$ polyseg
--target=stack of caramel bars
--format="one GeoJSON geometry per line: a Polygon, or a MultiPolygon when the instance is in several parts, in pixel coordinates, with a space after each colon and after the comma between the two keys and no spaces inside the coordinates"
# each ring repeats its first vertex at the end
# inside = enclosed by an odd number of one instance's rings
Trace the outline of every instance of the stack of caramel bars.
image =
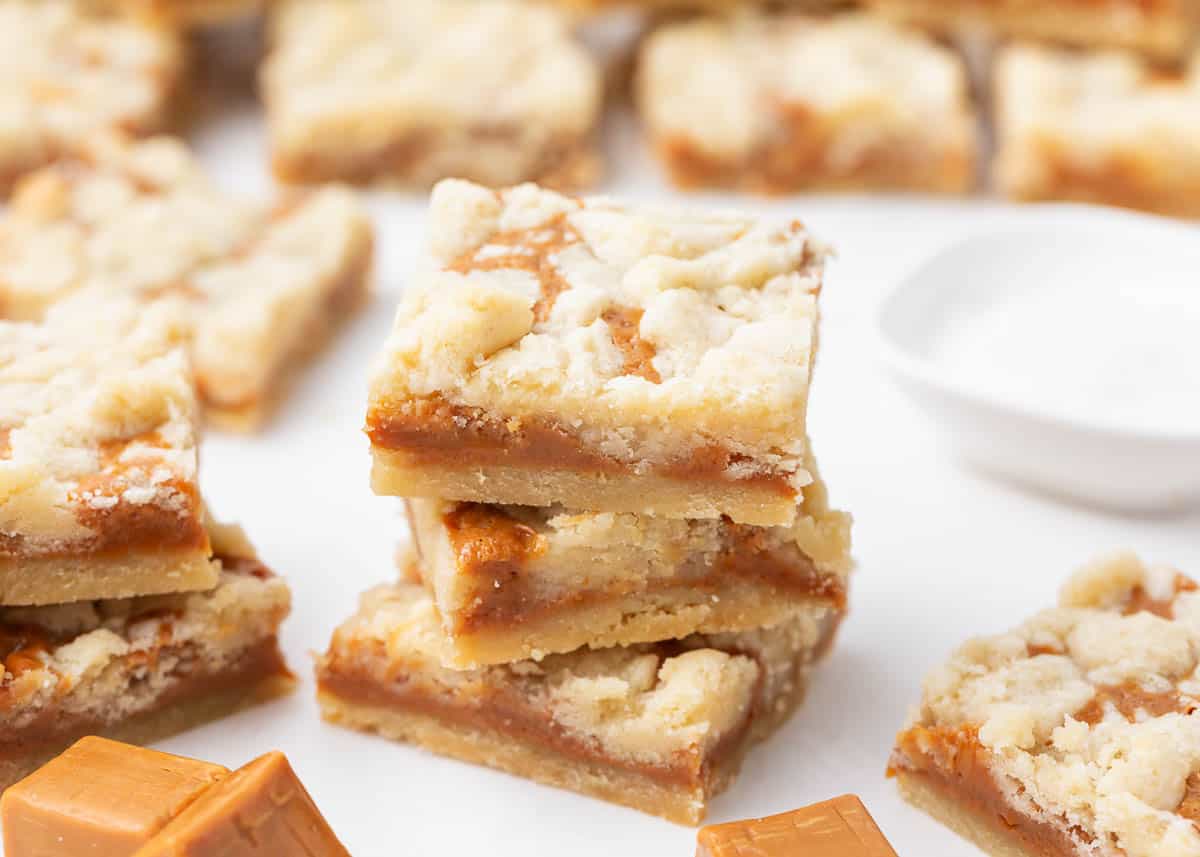
{"type": "Polygon", "coordinates": [[[529,184],[498,192],[453,179],[437,186],[432,196],[428,263],[412,278],[372,382],[368,418],[377,493],[405,497],[413,543],[401,552],[401,580],[366,592],[358,612],[338,628],[318,667],[320,702],[328,720],[691,824],[701,821],[712,797],[732,782],[749,747],[785,722],[803,695],[810,668],[828,647],[845,609],[849,559],[849,518],[829,508],[806,435],[806,408],[813,364],[824,251],[797,222],[773,227],[743,216],[696,214],[565,197],[529,184]]]}
{"type": "Polygon", "coordinates": [[[101,734],[147,742],[286,691],[293,684],[277,645],[277,631],[291,604],[287,585],[264,568],[239,530],[209,521],[197,484],[197,401],[187,340],[189,326],[176,305],[112,296],[102,301],[71,301],[50,309],[40,322],[0,321],[0,785],[1,791],[84,735],[101,734]]]}

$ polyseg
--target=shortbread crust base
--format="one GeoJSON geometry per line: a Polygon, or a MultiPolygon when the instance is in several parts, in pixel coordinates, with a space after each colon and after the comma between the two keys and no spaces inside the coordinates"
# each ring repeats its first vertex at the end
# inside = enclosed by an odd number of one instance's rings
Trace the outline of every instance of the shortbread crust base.
{"type": "Polygon", "coordinates": [[[723,591],[698,590],[685,584],[581,607],[569,607],[537,620],[522,622],[519,627],[460,630],[446,635],[453,658],[444,664],[450,668],[463,669],[527,659],[539,659],[547,654],[568,652],[586,646],[598,648],[682,638],[694,633],[738,632],[773,626],[800,612],[830,605],[817,599],[790,598],[774,589],[734,585],[723,591]]]}
{"type": "Polygon", "coordinates": [[[798,494],[782,494],[777,488],[760,486],[750,481],[736,482],[688,481],[651,474],[561,471],[500,465],[453,468],[437,463],[416,462],[404,451],[373,447],[372,489],[379,495],[440,498],[489,503],[536,506],[562,505],[602,512],[630,512],[676,518],[716,518],[727,514],[734,522],[763,526],[788,525],[795,519],[798,494]]]}
{"type": "Polygon", "coordinates": [[[794,145],[777,144],[744,160],[720,160],[704,153],[703,148],[688,140],[675,138],[657,141],[656,148],[673,184],[682,189],[709,187],[729,187],[766,195],[776,195],[800,191],[849,192],[887,191],[962,194],[969,192],[975,183],[975,152],[969,149],[945,151],[917,146],[889,146],[863,156],[862,163],[842,172],[823,169],[824,156],[812,154],[812,141],[806,139],[794,145]]]}
{"type": "Polygon", "coordinates": [[[900,769],[895,774],[901,797],[914,807],[926,813],[956,833],[974,844],[992,857],[1077,857],[1077,855],[1062,852],[1036,851],[1028,850],[1014,840],[1013,835],[1002,832],[997,820],[985,817],[956,803],[920,776],[900,769]]]}
{"type": "Polygon", "coordinates": [[[10,606],[35,606],[101,599],[117,599],[148,595],[208,590],[215,586],[219,578],[219,566],[210,559],[210,553],[206,544],[203,550],[165,551],[95,555],[84,554],[62,557],[21,557],[0,559],[0,604],[10,606]]]}
{"type": "Polygon", "coordinates": [[[590,141],[557,142],[524,148],[517,144],[497,144],[494,136],[476,137],[470,134],[439,134],[431,131],[396,140],[377,140],[371,145],[348,143],[344,134],[313,134],[306,147],[277,147],[272,156],[272,170],[280,181],[301,185],[337,181],[361,185],[375,184],[426,189],[445,177],[462,178],[492,187],[503,187],[530,181],[558,190],[581,190],[595,183],[602,172],[602,159],[590,141]]]}

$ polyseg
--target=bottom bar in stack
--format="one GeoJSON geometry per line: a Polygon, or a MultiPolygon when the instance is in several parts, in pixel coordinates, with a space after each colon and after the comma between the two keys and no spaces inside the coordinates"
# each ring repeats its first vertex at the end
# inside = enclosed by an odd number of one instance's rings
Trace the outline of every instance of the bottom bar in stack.
{"type": "Polygon", "coordinates": [[[210,525],[210,537],[220,570],[217,586],[203,592],[79,602],[54,606],[0,608],[0,791],[8,787],[85,735],[97,734],[137,743],[150,742],[288,692],[295,684],[278,647],[277,630],[291,608],[288,586],[261,564],[238,528],[210,525]]]}
{"type": "Polygon", "coordinates": [[[445,668],[448,646],[434,604],[421,585],[403,582],[374,588],[363,595],[358,613],[336,629],[328,652],[317,660],[318,694],[324,717],[330,722],[416,744],[436,752],[628,806],[682,823],[697,824],[704,818],[710,799],[732,783],[749,748],[784,723],[803,697],[811,665],[828,649],[842,613],[816,606],[773,628],[737,633],[694,635],[680,640],[573,652],[469,670],[445,668]]]}

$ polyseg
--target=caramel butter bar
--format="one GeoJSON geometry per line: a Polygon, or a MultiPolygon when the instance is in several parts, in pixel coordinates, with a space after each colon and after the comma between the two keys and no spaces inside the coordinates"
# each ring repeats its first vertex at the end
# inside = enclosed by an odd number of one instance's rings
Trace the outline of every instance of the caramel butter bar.
{"type": "Polygon", "coordinates": [[[844,795],[792,811],[763,818],[750,819],[705,827],[698,834],[696,857],[854,857],[898,857],[859,798],[854,795],[844,795]]]}
{"type": "Polygon", "coordinates": [[[185,70],[184,46],[179,37],[170,32],[99,13],[86,3],[72,0],[6,0],[0,4],[0,55],[5,59],[0,81],[0,193],[7,193],[21,175],[75,150],[95,134],[114,131],[144,135],[161,130],[169,119],[171,104],[185,70]]]}
{"type": "Polygon", "coordinates": [[[791,13],[748,13],[743,15],[686,20],[659,28],[643,44],[637,84],[638,102],[653,144],[674,182],[682,187],[729,186],[765,193],[784,193],[802,190],[902,190],[961,193],[972,186],[978,147],[965,65],[956,54],[916,31],[862,14],[817,17],[791,13]]]}
{"type": "Polygon", "coordinates": [[[44,324],[0,322],[0,605],[32,605],[208,589],[217,583],[197,480],[197,408],[181,319],[166,305],[144,307],[133,300],[115,300],[86,315],[54,311],[44,324]]]}
{"type": "Polygon", "coordinates": [[[268,204],[235,199],[213,185],[181,142],[163,137],[134,144],[107,138],[95,142],[75,160],[45,169],[24,180],[0,226],[0,313],[11,318],[38,318],[56,301],[82,302],[79,312],[92,312],[115,295],[176,301],[190,321],[190,349],[199,390],[208,416],[227,425],[247,427],[264,419],[298,364],[320,346],[338,322],[362,302],[368,286],[372,255],[372,227],[353,194],[343,188],[327,188],[268,204]]]}
{"type": "Polygon", "coordinates": [[[806,406],[816,342],[817,306],[825,250],[797,222],[773,227],[748,217],[629,206],[603,199],[578,200],[525,184],[499,193],[453,179],[434,188],[431,213],[431,264],[410,282],[372,382],[366,423],[374,459],[373,486],[379,494],[701,518],[728,516],[737,523],[780,525],[792,522],[801,490],[813,479],[806,467],[806,406]]]}
{"type": "Polygon", "coordinates": [[[1115,48],[1135,50],[1162,60],[1177,60],[1185,54],[1200,30],[1200,7],[1192,0],[864,0],[870,7],[897,20],[918,25],[948,36],[982,31],[996,37],[1048,41],[1081,48],[1115,48]]]}
{"type": "Polygon", "coordinates": [[[449,666],[460,668],[540,657],[585,646],[602,647],[680,638],[696,632],[743,631],[773,625],[814,606],[844,608],[849,574],[849,517],[828,508],[823,482],[807,485],[798,517],[790,526],[765,528],[731,523],[728,519],[671,519],[624,513],[602,513],[431,500],[407,501],[419,556],[414,565],[433,597],[448,640],[449,666]]]}
{"type": "Polygon", "coordinates": [[[1057,608],[1045,610],[1009,633],[969,641],[926,679],[921,704],[898,737],[889,768],[905,798],[997,857],[1080,857],[1194,857],[1200,853],[1200,593],[1192,580],[1171,569],[1146,567],[1133,555],[1118,555],[1080,570],[1064,585],[1057,608]]]}
{"type": "Polygon", "coordinates": [[[206,592],[81,602],[53,606],[0,608],[0,790],[6,788],[85,735],[96,734],[137,743],[148,743],[289,691],[295,683],[278,648],[277,631],[290,609],[289,587],[260,563],[237,528],[212,526],[212,542],[221,573],[216,586],[206,592]]]}
{"type": "Polygon", "coordinates": [[[1012,45],[999,54],[995,74],[998,150],[993,170],[996,186],[1010,197],[1027,200],[1062,199],[1115,205],[1184,217],[1200,217],[1200,52],[1196,53],[1188,67],[1173,71],[1158,68],[1131,54],[1112,52],[1081,54],[1030,45],[1012,45]]]}
{"type": "Polygon", "coordinates": [[[749,748],[785,721],[802,697],[812,663],[828,645],[841,613],[814,607],[774,628],[737,634],[697,635],[678,641],[601,649],[584,649],[543,659],[465,671],[443,668],[445,641],[433,602],[417,584],[401,583],[372,589],[363,596],[359,612],[336,630],[328,650],[317,662],[318,694],[324,717],[331,722],[418,745],[441,754],[484,765],[689,824],[700,822],[712,797],[732,783],[749,748]]]}
{"type": "Polygon", "coordinates": [[[281,0],[273,8],[271,50],[262,76],[275,173],[283,180],[307,183],[334,180],[357,182],[386,181],[425,187],[444,177],[463,177],[498,187],[532,179],[563,187],[580,187],[596,177],[599,161],[592,140],[602,101],[602,76],[597,62],[574,39],[561,12],[537,3],[488,0],[281,0]]]}

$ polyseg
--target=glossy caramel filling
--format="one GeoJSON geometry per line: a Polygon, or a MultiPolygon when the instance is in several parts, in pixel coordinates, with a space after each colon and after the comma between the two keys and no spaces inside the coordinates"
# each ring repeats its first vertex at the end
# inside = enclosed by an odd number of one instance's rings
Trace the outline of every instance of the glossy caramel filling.
{"type": "Polygon", "coordinates": [[[990,754],[972,729],[945,730],[914,727],[899,735],[888,773],[889,777],[900,774],[918,779],[938,793],[945,800],[985,825],[998,836],[1009,841],[1033,857],[1077,857],[1076,839],[1090,842],[1094,837],[1077,827],[1070,826],[1065,819],[1054,822],[1032,817],[1012,807],[992,774],[990,754]]]}
{"type": "MultiPolygon", "coordinates": [[[[518,466],[533,469],[582,471],[607,475],[634,475],[639,472],[631,464],[583,447],[576,436],[561,426],[532,419],[503,419],[478,408],[450,404],[438,396],[410,400],[398,406],[386,404],[370,408],[365,430],[375,448],[401,452],[411,461],[422,465],[468,467],[491,466],[518,466]]],[[[785,474],[757,473],[732,477],[729,470],[750,460],[715,443],[706,447],[691,451],[687,458],[651,465],[655,475],[687,481],[698,479],[715,483],[748,484],[783,497],[795,497],[796,491],[785,474]]]]}
{"type": "MultiPolygon", "coordinates": [[[[454,631],[464,632],[529,623],[556,613],[620,599],[630,594],[627,586],[617,591],[578,589],[569,595],[550,599],[541,594],[536,581],[527,577],[525,566],[546,552],[546,538],[496,505],[457,502],[442,520],[459,573],[479,583],[470,607],[452,615],[454,631]]],[[[704,573],[683,578],[648,581],[640,591],[652,593],[686,585],[691,592],[700,591],[718,597],[734,580],[769,589],[784,595],[824,601],[841,610],[847,599],[843,581],[835,575],[822,573],[796,545],[769,545],[763,530],[722,519],[726,547],[704,573]]]]}
{"type": "MultiPolygon", "coordinates": [[[[751,706],[743,722],[726,734],[707,753],[698,747],[676,752],[659,761],[644,761],[606,751],[597,740],[568,731],[545,709],[531,707],[520,689],[473,682],[470,701],[457,701],[453,692],[439,692],[407,677],[404,663],[394,662],[388,671],[394,678],[386,683],[368,672],[341,663],[332,655],[318,670],[318,690],[351,703],[429,716],[449,726],[498,734],[519,743],[544,749],[564,758],[625,770],[658,784],[692,789],[709,787],[722,767],[741,757],[757,706],[751,706]]],[[[410,671],[417,672],[428,667],[415,667],[410,671]]]]}

